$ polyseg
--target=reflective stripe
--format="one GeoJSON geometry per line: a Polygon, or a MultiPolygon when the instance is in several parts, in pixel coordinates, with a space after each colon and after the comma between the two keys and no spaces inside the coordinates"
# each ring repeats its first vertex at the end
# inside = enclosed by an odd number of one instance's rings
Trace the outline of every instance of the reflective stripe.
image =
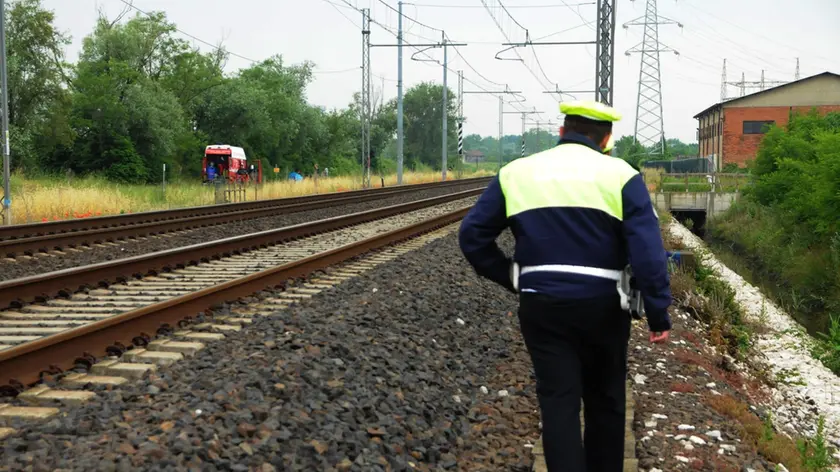
{"type": "Polygon", "coordinates": [[[598,277],[617,281],[621,281],[622,277],[622,271],[605,269],[593,267],[569,265],[551,264],[553,265],[542,265],[522,267],[519,273],[520,276],[530,273],[537,272],[552,272],[571,273],[598,277]]]}
{"type": "Polygon", "coordinates": [[[526,158],[516,160],[502,169],[499,179],[506,204],[506,214],[509,218],[526,211],[542,208],[586,208],[599,210],[619,220],[623,218],[622,190],[627,182],[638,173],[623,160],[604,155],[584,145],[570,143],[562,145],[526,158]]]}

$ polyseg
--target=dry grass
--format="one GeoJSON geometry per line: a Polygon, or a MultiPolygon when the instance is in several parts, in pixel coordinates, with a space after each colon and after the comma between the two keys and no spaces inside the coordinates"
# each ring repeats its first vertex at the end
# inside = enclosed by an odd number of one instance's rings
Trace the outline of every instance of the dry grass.
{"type": "Polygon", "coordinates": [[[645,183],[650,191],[659,191],[661,187],[662,182],[665,171],[660,168],[643,168],[643,176],[645,183]]]}
{"type": "Polygon", "coordinates": [[[753,413],[746,404],[728,395],[706,397],[704,400],[709,406],[720,414],[734,421],[734,425],[739,431],[741,437],[745,444],[749,444],[757,450],[762,456],[775,463],[782,463],[792,472],[807,472],[806,468],[802,466],[802,459],[795,442],[789,437],[779,434],[775,434],[772,429],[753,413]]]}
{"type": "Polygon", "coordinates": [[[697,284],[694,278],[694,274],[681,268],[679,268],[671,274],[670,284],[673,297],[679,300],[686,300],[696,289],[697,284]]]}
{"type": "Polygon", "coordinates": [[[678,383],[673,383],[670,387],[671,392],[686,393],[693,393],[695,390],[694,384],[676,382],[678,383]]]}
{"type": "MultiPolygon", "coordinates": [[[[13,216],[17,224],[90,217],[214,204],[214,191],[212,187],[195,182],[183,182],[167,184],[165,195],[159,185],[132,185],[118,184],[94,177],[69,180],[62,178],[45,178],[31,179],[17,173],[12,180],[13,216]]],[[[282,198],[321,193],[340,192],[361,189],[361,180],[357,177],[332,177],[315,180],[309,179],[300,182],[282,181],[267,182],[255,191],[255,186],[247,187],[246,200],[282,198]]],[[[413,173],[406,172],[403,180],[403,184],[417,184],[441,181],[441,175],[436,172],[413,173]]],[[[385,177],[385,186],[396,186],[396,175],[385,177]]],[[[463,176],[469,178],[490,175],[486,171],[463,176]]],[[[373,187],[381,187],[381,180],[377,175],[372,181],[373,187]]],[[[449,175],[447,180],[455,180],[449,175]]]]}

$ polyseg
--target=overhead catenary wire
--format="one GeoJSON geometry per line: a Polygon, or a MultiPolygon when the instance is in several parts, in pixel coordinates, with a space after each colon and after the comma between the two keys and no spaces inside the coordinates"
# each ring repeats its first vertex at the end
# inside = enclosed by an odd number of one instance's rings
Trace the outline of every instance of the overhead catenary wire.
{"type": "MultiPolygon", "coordinates": [[[[223,53],[242,59],[254,64],[262,62],[262,61],[250,58],[241,54],[231,51],[226,48],[214,44],[180,29],[175,27],[176,31],[183,35],[223,53]]],[[[360,67],[353,67],[339,70],[326,70],[312,69],[312,74],[336,74],[345,73],[353,71],[357,71],[360,67]]],[[[149,12],[142,9],[133,4],[131,0],[119,0],[130,8],[148,17],[153,16],[149,12]]],[[[325,0],[326,1],[336,7],[332,2],[325,0]]],[[[347,17],[348,20],[352,22],[351,18],[347,17]]],[[[340,13],[344,14],[339,10],[340,13]]]]}
{"type": "MultiPolygon", "coordinates": [[[[508,43],[512,42],[497,18],[493,13],[485,0],[481,0],[487,12],[508,43]]],[[[550,90],[543,83],[542,81],[536,74],[527,64],[516,49],[514,46],[512,49],[523,65],[531,74],[544,90],[550,90]]],[[[528,33],[527,29],[524,28],[526,33],[526,39],[528,33]]],[[[559,102],[559,100],[555,97],[553,98],[559,102]]],[[[508,14],[510,17],[510,13],[505,10],[508,14]]],[[[501,1],[497,2],[501,5],[501,1]]],[[[554,82],[550,81],[548,82],[552,83],[554,82]]]]}
{"type": "MultiPolygon", "coordinates": [[[[404,45],[412,48],[419,54],[421,54],[426,57],[429,61],[420,61],[432,67],[431,63],[437,64],[437,66],[443,66],[440,62],[432,57],[423,49],[409,43],[405,43],[404,45]]],[[[388,26],[373,18],[369,18],[371,23],[381,28],[395,37],[398,37],[398,33],[388,26]]],[[[494,94],[493,92],[482,86],[476,82],[465,77],[463,81],[467,82],[483,91],[494,94]]],[[[361,10],[353,5],[347,0],[339,0],[344,4],[338,6],[351,9],[361,13],[361,10]]],[[[454,73],[458,72],[447,65],[447,70],[454,73]]],[[[330,0],[322,0],[328,3],[336,5],[330,0]]],[[[497,95],[504,97],[505,93],[495,93],[497,95]]],[[[355,24],[350,18],[343,14],[350,21],[355,24]]],[[[511,104],[516,103],[520,103],[518,102],[512,102],[511,104]]],[[[495,82],[489,81],[487,81],[493,83],[495,82]]]]}
{"type": "MultiPolygon", "coordinates": [[[[430,8],[446,8],[461,9],[484,8],[480,5],[450,4],[432,4],[412,3],[412,6],[430,8]]],[[[548,4],[526,5],[513,5],[506,7],[512,9],[528,9],[551,8],[566,8],[570,6],[567,2],[562,4],[548,4]]],[[[578,6],[595,5],[595,2],[583,2],[579,3],[573,4],[571,6],[578,6]]]]}
{"type": "MultiPolygon", "coordinates": [[[[833,64],[840,64],[836,58],[831,59],[818,55],[813,55],[811,51],[804,50],[779,41],[773,38],[745,29],[744,25],[740,24],[736,24],[726,19],[704,10],[696,6],[691,4],[691,2],[684,2],[687,6],[701,13],[728,24],[748,34],[755,36],[764,40],[772,42],[778,45],[799,53],[803,57],[813,57],[818,58],[833,64]]],[[[743,47],[743,45],[738,46],[743,47]]]]}
{"type": "MultiPolygon", "coordinates": [[[[546,87],[542,81],[522,57],[513,45],[512,49],[522,64],[529,72],[546,92],[553,92],[550,87],[546,87]]],[[[533,43],[530,37],[529,30],[513,17],[501,0],[496,0],[496,2],[513,22],[526,32],[526,43],[533,43]]],[[[555,90],[559,89],[557,82],[549,78],[543,67],[538,55],[532,44],[531,44],[533,56],[538,68],[547,81],[551,84],[555,86],[555,90]]],[[[484,7],[508,43],[512,42],[485,0],[481,0],[484,7]]],[[[584,24],[569,28],[565,31],[570,31],[582,26],[591,26],[581,14],[577,12],[578,16],[584,21],[584,24]]],[[[558,103],[563,100],[552,94],[552,98],[558,103]]],[[[552,36],[560,33],[560,32],[549,34],[548,36],[552,36]]],[[[571,7],[567,2],[563,1],[564,5],[571,7]]]]}
{"type": "MultiPolygon", "coordinates": [[[[176,27],[175,30],[183,35],[226,54],[243,59],[252,63],[258,63],[262,61],[254,59],[245,56],[231,51],[227,49],[209,42],[193,35],[176,27]]],[[[133,1],[127,0],[119,0],[124,4],[130,8],[148,17],[152,16],[151,14],[141,9],[133,4],[133,1]]]]}

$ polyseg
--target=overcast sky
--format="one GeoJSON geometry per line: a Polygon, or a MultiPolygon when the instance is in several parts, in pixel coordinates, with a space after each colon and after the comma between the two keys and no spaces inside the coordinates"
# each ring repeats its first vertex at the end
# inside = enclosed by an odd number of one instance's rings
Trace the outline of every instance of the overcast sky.
{"type": "MultiPolygon", "coordinates": [[[[793,80],[797,56],[800,60],[802,78],[825,71],[840,72],[840,27],[840,0],[799,0],[795,3],[776,0],[658,0],[659,14],[684,24],[682,30],[676,24],[659,26],[660,43],[679,52],[661,54],[662,84],[666,136],[695,142],[696,121],[691,116],[720,100],[722,60],[727,57],[728,79],[736,82],[744,72],[747,80],[760,80],[762,68],[768,80],[793,80]]],[[[594,39],[595,0],[501,0],[515,22],[499,7],[499,0],[416,0],[404,6],[404,15],[429,27],[405,19],[406,41],[417,44],[439,40],[442,28],[451,40],[470,44],[459,49],[462,57],[449,47],[449,69],[465,71],[465,91],[498,90],[505,84],[523,93],[526,101],[515,106],[544,112],[528,119],[558,122],[557,95],[542,93],[545,89],[590,90],[594,87],[594,46],[540,46],[516,49],[525,62],[494,60],[503,42],[524,42],[526,27],[533,41],[590,41],[594,39]]],[[[307,91],[310,102],[328,108],[345,107],[361,83],[361,15],[340,0],[133,0],[134,6],[145,11],[163,11],[184,32],[211,43],[223,42],[229,51],[256,61],[280,53],[288,64],[308,60],[316,63],[316,78],[307,91]]],[[[624,52],[641,42],[641,27],[622,28],[623,24],[644,14],[645,1],[618,0],[616,43],[615,106],[625,115],[616,133],[633,134],[640,61],[638,53],[627,57],[624,52]]],[[[44,6],[55,11],[57,27],[73,36],[67,57],[76,60],[83,37],[90,33],[100,10],[112,19],[126,7],[122,0],[43,0],[44,6]]],[[[490,95],[466,95],[464,100],[465,134],[498,135],[498,99],[490,95]]],[[[372,52],[373,88],[383,90],[385,100],[396,96],[397,48],[374,48],[372,52]]],[[[433,63],[411,61],[414,49],[407,47],[404,53],[404,78],[406,88],[423,81],[442,82],[442,67],[433,63]]],[[[397,7],[397,0],[346,0],[355,7],[371,9],[373,20],[396,32],[397,14],[387,6],[397,7]]],[[[391,33],[374,23],[371,36],[372,44],[393,44],[397,41],[391,33]]],[[[504,134],[520,134],[521,115],[505,114],[504,134]]],[[[249,65],[250,61],[232,55],[226,69],[230,73],[249,65]]],[[[457,77],[450,72],[448,80],[452,90],[457,90],[457,77]]],[[[433,58],[442,60],[442,49],[427,51],[433,58]]],[[[579,93],[578,98],[592,99],[593,93],[579,93]]],[[[186,37],[204,51],[211,48],[186,37]]],[[[730,86],[727,93],[737,96],[738,88],[730,86]]],[[[505,111],[514,111],[514,105],[505,105],[505,111]]],[[[516,57],[512,50],[503,56],[516,57]]]]}

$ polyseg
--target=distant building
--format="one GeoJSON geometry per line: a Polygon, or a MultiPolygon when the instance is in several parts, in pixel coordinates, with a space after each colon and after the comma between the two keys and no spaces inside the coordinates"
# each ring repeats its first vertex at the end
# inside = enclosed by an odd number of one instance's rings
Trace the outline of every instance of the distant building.
{"type": "Polygon", "coordinates": [[[485,156],[483,152],[479,150],[464,150],[464,163],[471,163],[484,162],[485,156]]]}
{"type": "Polygon", "coordinates": [[[768,125],[786,125],[792,112],[808,113],[813,107],[823,114],[833,111],[840,111],[840,75],[829,72],[825,72],[820,74],[713,105],[695,116],[698,121],[698,130],[699,154],[704,157],[714,156],[715,167],[719,169],[731,162],[743,167],[749,160],[755,159],[759,144],[768,125]]]}

